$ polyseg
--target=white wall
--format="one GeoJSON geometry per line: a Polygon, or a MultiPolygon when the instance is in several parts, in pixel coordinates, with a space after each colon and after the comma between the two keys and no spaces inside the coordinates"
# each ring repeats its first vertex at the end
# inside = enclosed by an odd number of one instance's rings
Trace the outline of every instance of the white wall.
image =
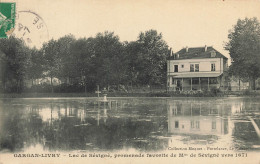
{"type": "MultiPolygon", "coordinates": [[[[206,59],[190,59],[176,60],[172,60],[168,61],[167,66],[167,72],[169,73],[168,75],[184,74],[199,73],[223,73],[223,58],[208,58],[206,59]],[[199,72],[190,72],[190,64],[194,64],[199,64],[199,72]],[[215,63],[215,71],[211,71],[211,64],[214,63],[215,63]],[[174,72],[174,65],[178,65],[178,72],[174,72]],[[182,68],[182,65],[184,65],[184,68],[182,68]]],[[[195,69],[195,65],[194,65],[194,69],[195,69]]]]}

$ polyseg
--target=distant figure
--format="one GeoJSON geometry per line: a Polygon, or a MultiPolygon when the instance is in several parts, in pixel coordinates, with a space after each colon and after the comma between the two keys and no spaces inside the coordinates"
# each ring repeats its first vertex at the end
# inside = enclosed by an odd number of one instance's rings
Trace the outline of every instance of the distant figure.
{"type": "Polygon", "coordinates": [[[108,92],[106,88],[104,86],[104,89],[102,90],[104,97],[103,101],[106,102],[107,102],[107,98],[106,95],[107,97],[107,92],[108,92]]]}

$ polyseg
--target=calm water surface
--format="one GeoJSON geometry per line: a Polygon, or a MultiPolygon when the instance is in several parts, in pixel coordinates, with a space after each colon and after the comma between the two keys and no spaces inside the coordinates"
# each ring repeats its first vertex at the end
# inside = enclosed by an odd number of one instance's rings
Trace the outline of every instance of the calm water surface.
{"type": "Polygon", "coordinates": [[[182,147],[186,145],[193,146],[233,147],[239,150],[248,150],[256,151],[260,150],[259,130],[260,124],[260,105],[259,98],[161,98],[113,98],[108,100],[113,100],[111,105],[100,103],[95,98],[75,98],[65,99],[62,98],[58,99],[0,99],[0,151],[15,152],[30,150],[31,148],[36,147],[49,151],[105,151],[126,150],[133,149],[139,151],[158,151],[165,150],[176,147],[182,147]]]}

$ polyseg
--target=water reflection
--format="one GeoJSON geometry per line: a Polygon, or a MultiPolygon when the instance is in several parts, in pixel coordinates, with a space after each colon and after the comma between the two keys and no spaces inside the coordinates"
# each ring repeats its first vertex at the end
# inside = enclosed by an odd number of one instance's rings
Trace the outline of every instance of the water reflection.
{"type": "Polygon", "coordinates": [[[176,102],[172,103],[169,103],[169,115],[168,113],[169,120],[169,124],[168,128],[170,133],[176,133],[181,134],[179,133],[192,134],[215,135],[220,135],[227,134],[228,132],[228,120],[226,116],[224,114],[225,112],[229,113],[229,111],[226,111],[219,105],[214,106],[214,108],[211,107],[211,104],[207,104],[202,107],[202,103],[196,103],[184,104],[180,102],[176,102]]]}
{"type": "Polygon", "coordinates": [[[181,98],[173,100],[169,99],[127,98],[129,99],[114,99],[111,103],[103,104],[94,99],[4,99],[0,100],[0,151],[25,151],[35,146],[41,146],[43,150],[59,150],[63,151],[82,150],[89,150],[102,151],[135,149],[140,151],[165,150],[169,147],[184,145],[218,145],[231,146],[241,149],[259,149],[259,138],[257,134],[260,121],[260,114],[259,110],[260,104],[257,99],[235,98],[217,99],[189,99],[181,98]]]}
{"type": "MultiPolygon", "coordinates": [[[[258,100],[240,99],[228,100],[222,99],[224,100],[214,101],[211,100],[207,101],[202,100],[192,101],[185,101],[181,100],[177,101],[168,101],[168,132],[174,136],[181,136],[181,138],[175,140],[174,144],[176,144],[176,140],[181,141],[185,144],[197,144],[206,145],[211,144],[217,146],[229,147],[233,147],[237,149],[254,149],[259,148],[259,103],[255,102],[258,100]]],[[[169,145],[173,146],[171,141],[169,145]]]]}

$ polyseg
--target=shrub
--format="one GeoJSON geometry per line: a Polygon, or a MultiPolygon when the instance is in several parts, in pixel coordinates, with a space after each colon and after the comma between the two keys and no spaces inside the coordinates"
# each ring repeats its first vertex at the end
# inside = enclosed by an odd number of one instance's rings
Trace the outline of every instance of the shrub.
{"type": "Polygon", "coordinates": [[[154,93],[148,93],[147,96],[152,97],[170,97],[172,96],[168,93],[164,92],[158,92],[154,93]]]}

